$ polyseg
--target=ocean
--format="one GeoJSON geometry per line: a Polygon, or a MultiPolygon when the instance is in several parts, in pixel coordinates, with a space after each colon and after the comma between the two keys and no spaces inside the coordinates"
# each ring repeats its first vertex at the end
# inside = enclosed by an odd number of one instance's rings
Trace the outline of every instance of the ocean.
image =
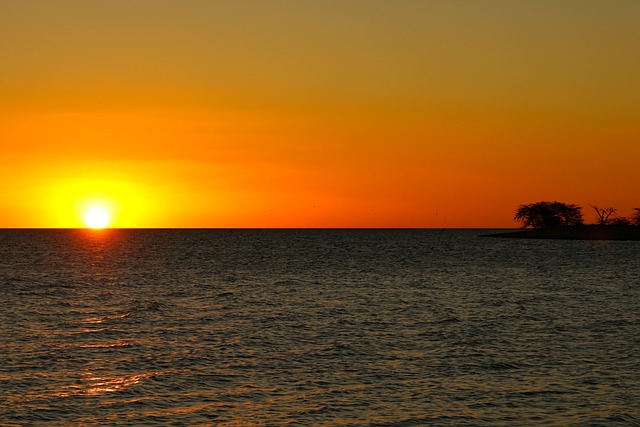
{"type": "Polygon", "coordinates": [[[481,238],[488,230],[149,230],[0,230],[0,426],[285,426],[640,426],[640,242],[604,242],[481,238]]]}

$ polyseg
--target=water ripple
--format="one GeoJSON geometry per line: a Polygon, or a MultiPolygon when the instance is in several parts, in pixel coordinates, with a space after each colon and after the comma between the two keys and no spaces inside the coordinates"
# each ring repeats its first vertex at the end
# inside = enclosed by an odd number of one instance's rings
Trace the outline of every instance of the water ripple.
{"type": "Polygon", "coordinates": [[[123,425],[256,426],[301,425],[328,426],[494,426],[537,425],[556,426],[639,425],[640,373],[640,246],[630,241],[595,246],[587,242],[489,240],[476,238],[480,231],[370,230],[115,230],[99,239],[75,230],[0,230],[0,287],[4,298],[0,299],[0,424],[10,426],[35,425],[123,425]]]}

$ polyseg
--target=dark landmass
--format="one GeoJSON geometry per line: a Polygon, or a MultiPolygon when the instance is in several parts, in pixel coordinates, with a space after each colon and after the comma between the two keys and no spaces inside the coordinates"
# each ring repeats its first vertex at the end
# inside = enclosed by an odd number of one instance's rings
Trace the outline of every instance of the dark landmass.
{"type": "Polygon", "coordinates": [[[485,237],[516,238],[535,239],[554,239],[577,240],[633,240],[640,241],[640,227],[636,226],[591,225],[564,227],[546,229],[530,229],[511,232],[491,234],[481,236],[485,237]]]}

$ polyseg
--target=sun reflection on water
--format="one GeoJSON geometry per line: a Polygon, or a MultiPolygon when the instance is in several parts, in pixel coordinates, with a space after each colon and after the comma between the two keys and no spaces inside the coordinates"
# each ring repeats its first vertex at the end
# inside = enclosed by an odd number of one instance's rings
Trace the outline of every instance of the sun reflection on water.
{"type": "Polygon", "coordinates": [[[57,397],[66,397],[82,395],[99,395],[107,393],[111,393],[121,391],[127,388],[135,385],[146,379],[150,378],[160,373],[154,372],[129,376],[115,377],[111,377],[97,376],[87,371],[80,381],[84,384],[78,385],[63,386],[62,391],[52,394],[57,397]]]}

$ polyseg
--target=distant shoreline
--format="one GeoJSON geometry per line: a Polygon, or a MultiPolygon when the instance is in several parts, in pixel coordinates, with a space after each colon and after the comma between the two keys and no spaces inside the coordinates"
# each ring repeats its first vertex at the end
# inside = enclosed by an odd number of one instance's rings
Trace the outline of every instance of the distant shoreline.
{"type": "Polygon", "coordinates": [[[585,225],[586,226],[564,227],[549,229],[531,229],[509,232],[482,235],[482,237],[514,238],[531,239],[548,239],[571,240],[623,240],[640,241],[640,227],[635,226],[585,225]]]}

